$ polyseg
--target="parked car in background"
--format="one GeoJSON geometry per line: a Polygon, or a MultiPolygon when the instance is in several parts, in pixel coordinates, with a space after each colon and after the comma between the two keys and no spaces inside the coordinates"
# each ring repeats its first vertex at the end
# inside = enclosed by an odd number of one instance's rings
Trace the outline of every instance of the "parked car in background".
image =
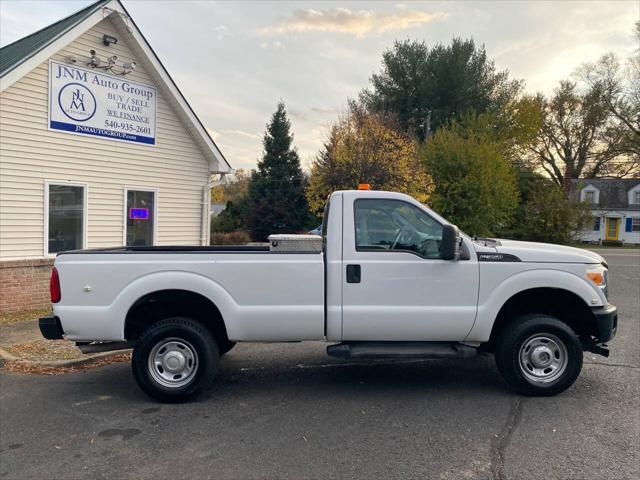
{"type": "Polygon", "coordinates": [[[309,231],[308,233],[312,235],[322,235],[322,224],[320,225],[314,229],[309,231]]]}

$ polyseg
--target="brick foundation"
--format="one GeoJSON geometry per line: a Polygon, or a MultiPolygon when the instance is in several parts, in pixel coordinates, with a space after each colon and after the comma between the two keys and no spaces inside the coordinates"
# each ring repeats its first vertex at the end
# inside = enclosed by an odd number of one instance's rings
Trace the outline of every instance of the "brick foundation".
{"type": "Polygon", "coordinates": [[[22,310],[33,310],[46,307],[50,304],[49,283],[51,268],[54,259],[35,259],[33,260],[0,261],[0,314],[11,313],[22,310]]]}

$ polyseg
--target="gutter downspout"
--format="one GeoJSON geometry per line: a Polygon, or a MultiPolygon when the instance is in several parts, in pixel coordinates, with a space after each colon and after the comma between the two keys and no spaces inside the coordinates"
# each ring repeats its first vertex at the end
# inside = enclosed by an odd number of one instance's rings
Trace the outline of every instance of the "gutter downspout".
{"type": "Polygon", "coordinates": [[[202,188],[202,206],[201,229],[201,246],[208,246],[210,241],[210,191],[212,187],[221,184],[224,180],[225,173],[220,173],[220,179],[214,180],[211,175],[209,180],[202,188]]]}

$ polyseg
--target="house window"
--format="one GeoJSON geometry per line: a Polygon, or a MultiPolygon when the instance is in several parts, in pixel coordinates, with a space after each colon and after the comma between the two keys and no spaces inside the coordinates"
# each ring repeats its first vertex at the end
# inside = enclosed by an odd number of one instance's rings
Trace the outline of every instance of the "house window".
{"type": "Polygon", "coordinates": [[[639,204],[640,204],[640,191],[636,191],[635,193],[634,191],[634,202],[632,203],[639,204]]]}
{"type": "Polygon", "coordinates": [[[594,221],[593,228],[594,231],[599,231],[600,229],[600,217],[594,217],[594,221]]]}
{"type": "Polygon", "coordinates": [[[45,197],[47,201],[46,207],[47,211],[47,240],[46,253],[50,254],[68,250],[84,249],[85,221],[86,208],[85,201],[85,186],[62,184],[46,184],[45,197]]]}
{"type": "Polygon", "coordinates": [[[636,217],[638,218],[632,218],[632,232],[640,232],[640,217],[636,217]]]}
{"type": "Polygon", "coordinates": [[[132,190],[125,190],[126,194],[126,206],[125,210],[126,220],[125,238],[126,246],[151,246],[155,244],[155,217],[156,195],[155,191],[132,190]]]}
{"type": "Polygon", "coordinates": [[[585,192],[584,193],[584,201],[591,204],[595,203],[595,192],[593,191],[587,191],[585,192]]]}

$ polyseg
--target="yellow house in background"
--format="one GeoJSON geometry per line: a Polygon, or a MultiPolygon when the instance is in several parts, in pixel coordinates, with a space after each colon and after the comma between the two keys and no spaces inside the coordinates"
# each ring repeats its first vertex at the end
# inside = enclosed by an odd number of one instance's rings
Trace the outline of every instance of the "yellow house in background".
{"type": "Polygon", "coordinates": [[[640,179],[600,178],[596,179],[579,179],[572,182],[574,200],[590,204],[594,222],[587,226],[579,235],[578,240],[591,243],[601,243],[605,241],[617,242],[627,244],[640,244],[640,179]]]}

